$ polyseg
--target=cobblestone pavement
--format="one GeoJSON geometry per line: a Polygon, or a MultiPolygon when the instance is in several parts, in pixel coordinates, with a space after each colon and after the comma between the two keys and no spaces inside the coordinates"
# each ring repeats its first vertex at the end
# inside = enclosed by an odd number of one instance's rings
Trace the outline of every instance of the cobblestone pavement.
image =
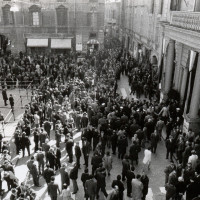
{"type": "MultiPolygon", "coordinates": [[[[148,175],[150,180],[149,185],[149,190],[146,200],[165,200],[164,179],[165,177],[163,172],[165,167],[169,162],[169,161],[165,159],[165,155],[166,151],[165,148],[164,141],[162,141],[158,144],[157,153],[152,155],[152,161],[150,170],[147,175],[148,175]]],[[[19,179],[19,183],[27,179],[27,184],[30,184],[36,192],[39,199],[43,199],[46,200],[50,199],[47,194],[47,187],[44,180],[42,176],[40,178],[40,184],[43,186],[35,188],[31,179],[31,177],[27,176],[28,170],[26,166],[26,163],[29,158],[26,153],[26,155],[23,159],[21,154],[20,158],[15,169],[16,174],[19,179]]],[[[106,190],[109,192],[111,188],[112,181],[116,178],[118,174],[121,174],[122,168],[121,160],[118,159],[116,155],[113,155],[113,168],[111,172],[111,176],[106,176],[106,190]]],[[[119,88],[118,91],[124,98],[129,97],[135,97],[132,95],[130,96],[130,90],[127,77],[122,76],[120,81],[118,83],[119,88]]],[[[84,200],[84,193],[81,180],[80,182],[81,173],[84,171],[83,158],[81,158],[81,168],[78,175],[78,184],[79,190],[77,194],[73,196],[74,199],[79,200],[84,200]]],[[[141,173],[142,169],[142,161],[144,154],[144,150],[143,148],[139,154],[139,163],[136,167],[135,173],[141,173]]],[[[62,138],[61,148],[62,152],[62,157],[61,162],[67,161],[66,152],[64,146],[64,138],[62,138]]],[[[80,139],[81,133],[77,131],[74,135],[74,140],[75,142],[79,141],[81,147],[81,137],[80,139]]],[[[59,173],[57,172],[56,177],[56,181],[60,186],[60,182],[61,182],[59,173]]],[[[32,140],[31,150],[32,156],[34,153],[33,137],[30,139],[32,140]]],[[[91,172],[91,158],[89,160],[89,172],[91,172]]],[[[100,196],[100,200],[104,200],[102,193],[100,196]]],[[[54,138],[54,134],[55,133],[51,132],[51,138],[54,138]]],[[[4,199],[9,199],[9,192],[4,199]]],[[[125,200],[131,199],[126,197],[126,190],[125,193],[125,200]]],[[[55,145],[55,141],[52,140],[51,143],[55,145]]],[[[5,183],[3,187],[7,190],[5,183]]],[[[70,186],[72,192],[72,183],[70,186]]],[[[69,168],[72,166],[68,164],[69,168]]],[[[124,182],[125,186],[126,188],[126,182],[124,182]]],[[[90,157],[92,156],[92,151],[90,157]]],[[[75,157],[74,160],[75,162],[75,157]]]]}

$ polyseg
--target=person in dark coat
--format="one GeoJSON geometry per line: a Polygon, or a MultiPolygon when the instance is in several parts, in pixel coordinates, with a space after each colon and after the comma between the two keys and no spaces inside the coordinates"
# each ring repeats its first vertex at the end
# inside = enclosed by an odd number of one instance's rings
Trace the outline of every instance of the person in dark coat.
{"type": "Polygon", "coordinates": [[[53,149],[50,149],[47,154],[47,159],[50,165],[50,169],[51,167],[54,171],[55,168],[55,163],[56,165],[55,161],[56,163],[56,157],[54,153],[53,149]]]}
{"type": "Polygon", "coordinates": [[[141,181],[143,184],[143,190],[142,191],[143,195],[142,200],[145,200],[146,198],[146,196],[148,193],[149,179],[147,175],[143,172],[142,176],[141,177],[141,181]]]}
{"type": "Polygon", "coordinates": [[[124,189],[124,185],[121,180],[121,176],[119,175],[117,175],[117,180],[113,180],[112,184],[112,188],[114,188],[117,184],[119,191],[119,200],[123,200],[123,194],[125,187],[124,189]]]}
{"type": "Polygon", "coordinates": [[[7,106],[8,104],[7,103],[8,97],[7,96],[7,92],[5,88],[2,90],[3,101],[4,99],[4,105],[7,106]]]}
{"type": "Polygon", "coordinates": [[[88,179],[85,183],[86,200],[87,200],[87,196],[88,198],[89,196],[90,200],[95,200],[96,193],[97,187],[97,182],[93,175],[90,175],[89,181],[88,179]]]}
{"type": "Polygon", "coordinates": [[[93,176],[97,168],[99,168],[100,164],[104,161],[102,161],[102,157],[96,152],[94,152],[94,154],[91,159],[92,170],[92,174],[93,176]]]}
{"type": "Polygon", "coordinates": [[[101,168],[100,171],[98,171],[96,175],[97,185],[96,196],[97,194],[97,200],[99,197],[99,192],[100,188],[103,193],[106,198],[108,195],[105,188],[106,188],[106,182],[105,177],[106,179],[106,173],[105,168],[101,168]]]}
{"type": "Polygon", "coordinates": [[[168,182],[165,186],[166,192],[166,200],[170,200],[174,198],[175,198],[176,193],[176,189],[175,186],[169,183],[168,182]]]}
{"type": "Polygon", "coordinates": [[[39,145],[39,139],[40,135],[38,129],[36,128],[33,133],[35,146],[35,152],[37,152],[39,145]]]}
{"type": "Polygon", "coordinates": [[[122,181],[125,181],[125,178],[127,178],[127,173],[129,169],[130,171],[130,166],[129,159],[128,155],[125,155],[125,157],[122,162],[122,181]]]}
{"type": "Polygon", "coordinates": [[[117,144],[118,140],[118,137],[115,130],[113,130],[113,133],[111,137],[111,140],[112,152],[115,156],[116,153],[117,144]]]}
{"type": "Polygon", "coordinates": [[[25,154],[25,147],[27,149],[29,157],[30,155],[30,146],[31,144],[29,138],[25,135],[27,134],[23,132],[22,135],[21,142],[21,146],[23,153],[23,158],[25,154]]]}
{"type": "Polygon", "coordinates": [[[78,167],[76,163],[75,163],[73,167],[70,172],[70,179],[72,179],[73,187],[73,193],[71,194],[76,194],[78,191],[79,190],[77,182],[78,176],[78,167]]]}
{"type": "Polygon", "coordinates": [[[29,170],[31,175],[32,175],[33,181],[35,186],[40,187],[39,184],[39,172],[35,163],[34,162],[34,158],[33,155],[29,161],[27,161],[27,166],[29,170]]]}
{"type": "Polygon", "coordinates": [[[86,128],[88,125],[88,120],[89,122],[87,115],[87,113],[83,113],[83,115],[81,119],[81,128],[86,128]]]}
{"type": "Polygon", "coordinates": [[[81,151],[79,144],[79,142],[77,142],[75,147],[75,151],[76,161],[78,167],[80,170],[80,158],[82,154],[81,151]]]}
{"type": "Polygon", "coordinates": [[[83,140],[82,151],[85,163],[83,164],[87,166],[85,167],[88,167],[88,162],[90,149],[90,145],[88,141],[87,142],[86,138],[82,138],[83,140]]]}
{"type": "Polygon", "coordinates": [[[169,136],[169,139],[166,140],[166,147],[167,151],[166,155],[166,159],[168,159],[170,153],[170,160],[173,161],[174,146],[175,145],[173,140],[172,136],[169,136]]]}
{"type": "Polygon", "coordinates": [[[50,134],[51,126],[51,122],[47,120],[46,120],[43,125],[44,129],[47,133],[50,140],[50,134]]]}
{"type": "Polygon", "coordinates": [[[186,200],[193,200],[193,198],[197,197],[199,193],[199,190],[198,185],[195,181],[193,177],[192,179],[191,177],[190,182],[187,186],[186,189],[186,200]]]}
{"type": "Polygon", "coordinates": [[[56,158],[55,162],[56,168],[56,170],[60,169],[61,165],[61,160],[60,162],[61,156],[61,152],[60,148],[57,147],[56,150],[55,154],[56,158]]]}
{"type": "Polygon", "coordinates": [[[89,198],[88,197],[86,193],[85,186],[86,181],[90,179],[91,176],[89,175],[87,167],[82,174],[81,176],[81,180],[83,184],[83,186],[85,193],[85,198],[89,198]]]}
{"type": "Polygon", "coordinates": [[[182,200],[182,198],[186,190],[186,185],[182,177],[178,177],[178,182],[175,187],[176,187],[176,199],[178,200],[182,200]]]}
{"type": "Polygon", "coordinates": [[[51,178],[51,177],[55,175],[54,171],[51,167],[50,169],[50,165],[48,164],[45,166],[47,167],[44,171],[44,175],[43,175],[45,180],[48,186],[49,182],[50,184],[51,178]]]}
{"type": "Polygon", "coordinates": [[[12,109],[14,109],[14,99],[11,93],[9,99],[9,100],[11,108],[12,109]]]}
{"type": "Polygon", "coordinates": [[[138,158],[139,150],[140,150],[138,145],[136,141],[133,141],[133,143],[130,147],[129,152],[129,157],[131,161],[132,167],[133,165],[133,161],[136,161],[136,164],[138,164],[138,158]]]}
{"type": "Polygon", "coordinates": [[[193,150],[192,145],[192,143],[188,142],[186,145],[185,151],[183,153],[183,159],[182,157],[183,161],[183,167],[185,167],[187,165],[189,156],[191,156],[191,151],[193,150]]]}
{"type": "Polygon", "coordinates": [[[16,148],[16,154],[19,154],[21,146],[21,137],[19,131],[16,131],[14,135],[16,148]]]}
{"type": "Polygon", "coordinates": [[[158,134],[156,130],[151,134],[151,149],[152,153],[156,153],[157,145],[159,141],[159,139],[160,139],[158,134]]]}
{"type": "Polygon", "coordinates": [[[72,163],[73,161],[73,147],[74,143],[72,139],[70,137],[66,142],[66,150],[68,154],[69,158],[69,163],[72,163]]]}
{"type": "Polygon", "coordinates": [[[123,158],[126,153],[126,149],[128,145],[128,143],[127,139],[125,135],[124,135],[122,136],[121,136],[118,142],[118,157],[119,159],[123,159],[123,158]]]}
{"type": "Polygon", "coordinates": [[[60,194],[61,193],[59,188],[58,184],[54,183],[55,179],[55,177],[51,177],[51,181],[48,185],[47,192],[48,190],[48,193],[51,198],[51,200],[57,200],[58,192],[60,194]]]}
{"type": "Polygon", "coordinates": [[[133,165],[130,169],[130,170],[127,171],[127,197],[131,197],[132,188],[132,184],[131,183],[133,178],[135,178],[135,174],[134,173],[135,168],[133,165]]]}
{"type": "Polygon", "coordinates": [[[68,172],[66,163],[63,163],[60,169],[59,169],[61,177],[61,185],[63,190],[63,185],[65,184],[69,186],[70,184],[70,180],[68,172]]]}

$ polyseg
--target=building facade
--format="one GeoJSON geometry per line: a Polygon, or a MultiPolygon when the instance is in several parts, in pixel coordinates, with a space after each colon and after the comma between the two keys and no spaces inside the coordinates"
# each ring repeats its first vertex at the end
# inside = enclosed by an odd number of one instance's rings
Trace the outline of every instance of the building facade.
{"type": "Polygon", "coordinates": [[[135,59],[139,59],[139,57],[144,56],[149,58],[153,64],[157,66],[161,59],[161,50],[159,45],[162,31],[161,30],[162,28],[159,23],[161,15],[162,9],[161,10],[162,4],[162,0],[122,0],[121,11],[121,25],[120,34],[121,40],[125,48],[132,54],[135,59]]]}
{"type": "Polygon", "coordinates": [[[175,1],[169,0],[165,0],[163,6],[163,12],[161,24],[163,28],[163,40],[162,44],[163,50],[162,55],[163,53],[163,67],[161,75],[162,75],[162,82],[161,80],[162,88],[162,95],[165,99],[169,93],[172,89],[176,91],[180,96],[180,105],[183,109],[184,125],[184,131],[191,129],[197,133],[199,132],[200,124],[200,59],[199,55],[200,49],[200,1],[196,0],[179,0],[175,1]]]}
{"type": "Polygon", "coordinates": [[[103,46],[104,38],[104,20],[105,4],[104,0],[27,0],[23,1],[13,0],[2,0],[0,3],[0,34],[6,36],[11,42],[11,50],[16,53],[20,51],[35,52],[53,53],[56,52],[65,52],[71,50],[72,48],[78,51],[84,50],[85,51],[89,48],[100,48],[103,46]],[[15,12],[12,11],[13,5],[19,9],[15,12]]]}
{"type": "Polygon", "coordinates": [[[119,27],[121,19],[121,14],[120,16],[121,10],[121,0],[106,0],[105,5],[105,24],[106,32],[108,36],[117,37],[119,37],[119,27]]]}
{"type": "Polygon", "coordinates": [[[199,133],[200,125],[200,60],[199,56],[200,48],[200,0],[122,0],[121,5],[121,14],[120,37],[125,48],[137,59],[146,55],[150,58],[152,64],[157,64],[158,68],[161,94],[161,101],[167,99],[172,91],[174,91],[178,94],[180,101],[180,106],[183,112],[184,124],[183,128],[186,133],[190,129],[199,133]]]}

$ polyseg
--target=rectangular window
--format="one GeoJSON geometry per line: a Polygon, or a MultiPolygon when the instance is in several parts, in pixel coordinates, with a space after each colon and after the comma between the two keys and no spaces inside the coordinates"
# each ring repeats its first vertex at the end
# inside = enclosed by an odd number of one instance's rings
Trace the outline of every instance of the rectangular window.
{"type": "Polygon", "coordinates": [[[92,26],[92,13],[88,13],[87,16],[87,26],[92,26]]]}
{"type": "Polygon", "coordinates": [[[60,9],[57,9],[56,13],[57,11],[57,25],[60,26],[67,26],[68,22],[68,9],[64,8],[60,9]]]}
{"type": "Polygon", "coordinates": [[[34,12],[32,13],[33,21],[33,26],[39,26],[39,13],[38,12],[34,12]]]}
{"type": "Polygon", "coordinates": [[[180,10],[181,0],[171,0],[170,9],[172,11],[179,11],[180,10]]]}

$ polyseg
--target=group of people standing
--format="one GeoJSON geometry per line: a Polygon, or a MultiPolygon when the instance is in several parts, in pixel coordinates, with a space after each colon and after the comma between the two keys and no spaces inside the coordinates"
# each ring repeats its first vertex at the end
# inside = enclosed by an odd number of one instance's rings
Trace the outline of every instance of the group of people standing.
{"type": "MultiPolygon", "coordinates": [[[[109,200],[123,200],[125,194],[133,200],[145,200],[148,192],[149,181],[148,172],[151,168],[151,154],[157,154],[157,145],[163,138],[162,131],[166,126],[166,145],[167,151],[166,158],[170,157],[171,162],[175,161],[174,156],[176,152],[179,163],[176,168],[171,166],[165,170],[166,178],[166,199],[181,199],[186,190],[187,200],[191,200],[199,195],[198,190],[190,196],[188,191],[195,190],[199,185],[198,157],[199,149],[199,136],[195,136],[191,131],[187,134],[181,133],[182,120],[178,103],[174,101],[169,101],[165,103],[159,103],[157,97],[151,93],[156,87],[152,75],[152,68],[140,69],[139,64],[125,52],[120,49],[113,50],[103,50],[86,55],[85,60],[77,63],[74,57],[57,56],[51,57],[46,56],[33,58],[22,55],[19,59],[18,66],[23,63],[23,67],[35,66],[35,71],[43,77],[42,84],[33,92],[31,100],[15,132],[16,153],[20,154],[21,149],[24,157],[27,151],[31,159],[26,163],[35,187],[41,187],[41,175],[47,183],[47,191],[52,200],[60,198],[65,199],[71,199],[71,192],[76,195],[79,191],[78,183],[82,158],[84,162],[84,171],[79,178],[83,184],[85,198],[92,200],[99,199],[99,190],[109,200]],[[139,99],[143,90],[145,97],[149,96],[149,100],[123,99],[117,92],[118,80],[124,71],[129,77],[132,93],[136,92],[139,99]],[[113,161],[115,157],[121,165],[121,173],[117,174],[111,185],[112,191],[108,193],[106,189],[106,179],[112,175],[113,161]],[[142,162],[143,166],[141,172],[136,175],[135,168],[139,163],[139,154],[144,148],[144,158],[142,162]],[[61,177],[61,189],[54,179],[58,172],[61,177]],[[30,147],[31,143],[31,137],[33,137],[35,154],[31,155],[30,147]],[[179,179],[186,183],[184,191],[180,189],[179,179]],[[143,85],[146,84],[148,89],[138,90],[136,85],[143,85]],[[190,163],[193,171],[189,171],[190,176],[185,172],[190,163]],[[75,137],[81,131],[80,141],[75,137]],[[62,156],[66,156],[67,161],[61,161],[62,156]],[[126,187],[128,193],[124,193],[126,187]]],[[[25,193],[19,193],[11,199],[27,199],[25,193]]],[[[13,184],[11,188],[17,188],[13,184]]]]}

